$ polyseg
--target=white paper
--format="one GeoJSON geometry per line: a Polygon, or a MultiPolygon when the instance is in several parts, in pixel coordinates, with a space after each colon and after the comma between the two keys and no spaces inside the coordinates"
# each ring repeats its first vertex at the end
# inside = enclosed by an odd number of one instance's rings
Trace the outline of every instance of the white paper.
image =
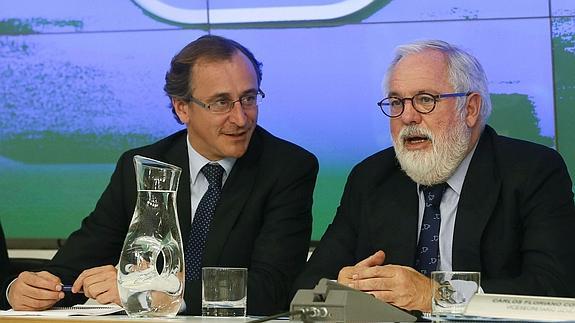
{"type": "Polygon", "coordinates": [[[100,305],[102,304],[95,305],[77,305],[69,307],[56,307],[42,311],[18,311],[12,310],[0,311],[0,316],[47,316],[56,317],[79,316],[95,316],[111,314],[123,311],[123,308],[117,305],[100,305]]]}

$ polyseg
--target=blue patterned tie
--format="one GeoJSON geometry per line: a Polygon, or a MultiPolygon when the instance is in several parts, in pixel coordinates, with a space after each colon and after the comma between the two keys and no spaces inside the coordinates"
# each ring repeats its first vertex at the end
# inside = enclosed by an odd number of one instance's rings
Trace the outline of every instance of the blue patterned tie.
{"type": "Polygon", "coordinates": [[[201,199],[196,210],[192,224],[191,234],[185,248],[186,276],[186,281],[199,280],[201,276],[202,257],[207,235],[209,231],[211,219],[215,213],[216,206],[220,198],[221,192],[222,181],[224,170],[219,164],[206,164],[201,170],[209,184],[208,189],[201,199]]]}
{"type": "Polygon", "coordinates": [[[423,186],[422,189],[424,195],[425,205],[421,228],[417,250],[415,269],[421,273],[428,276],[436,269],[439,262],[439,236],[441,220],[440,209],[440,204],[447,185],[445,182],[434,186],[423,186]]]}

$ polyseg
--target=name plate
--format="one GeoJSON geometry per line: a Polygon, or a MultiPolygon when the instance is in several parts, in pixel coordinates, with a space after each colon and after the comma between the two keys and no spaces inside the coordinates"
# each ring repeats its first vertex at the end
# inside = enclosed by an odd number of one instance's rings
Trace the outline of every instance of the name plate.
{"type": "Polygon", "coordinates": [[[575,321],[575,298],[566,298],[516,295],[490,294],[476,294],[471,300],[465,311],[465,316],[473,316],[491,318],[537,321],[575,321]]]}

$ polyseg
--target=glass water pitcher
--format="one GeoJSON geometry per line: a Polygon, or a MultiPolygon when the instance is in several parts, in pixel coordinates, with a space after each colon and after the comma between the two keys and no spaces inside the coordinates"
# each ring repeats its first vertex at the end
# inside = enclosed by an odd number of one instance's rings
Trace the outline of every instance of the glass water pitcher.
{"type": "Polygon", "coordinates": [[[127,314],[132,317],[172,317],[177,314],[183,300],[184,282],[185,277],[182,240],[178,220],[176,197],[181,169],[176,166],[156,160],[136,155],[134,159],[137,187],[137,202],[120,257],[117,280],[119,292],[122,304],[127,314]]]}

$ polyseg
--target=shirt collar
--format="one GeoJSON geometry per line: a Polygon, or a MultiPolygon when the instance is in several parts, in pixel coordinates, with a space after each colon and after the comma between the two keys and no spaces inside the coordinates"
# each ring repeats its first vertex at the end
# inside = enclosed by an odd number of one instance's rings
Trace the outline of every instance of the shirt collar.
{"type": "MultiPolygon", "coordinates": [[[[472,157],[476,149],[478,141],[473,148],[462,161],[457,168],[450,178],[446,181],[450,188],[459,195],[460,195],[467,171],[469,167],[472,157]]],[[[420,192],[421,186],[419,183],[417,186],[418,192],[420,192]]]]}
{"type": "Polygon", "coordinates": [[[456,170],[453,174],[447,181],[449,187],[453,190],[459,195],[460,195],[467,171],[469,167],[472,157],[473,156],[477,146],[477,142],[472,150],[468,154],[462,161],[456,170]]]}
{"type": "Polygon", "coordinates": [[[223,167],[225,172],[224,171],[223,181],[225,181],[227,177],[230,173],[237,159],[230,157],[215,161],[211,161],[203,156],[194,149],[191,144],[187,136],[187,144],[189,161],[190,177],[190,181],[192,185],[194,185],[199,173],[203,167],[207,164],[212,163],[216,163],[223,167]]]}

